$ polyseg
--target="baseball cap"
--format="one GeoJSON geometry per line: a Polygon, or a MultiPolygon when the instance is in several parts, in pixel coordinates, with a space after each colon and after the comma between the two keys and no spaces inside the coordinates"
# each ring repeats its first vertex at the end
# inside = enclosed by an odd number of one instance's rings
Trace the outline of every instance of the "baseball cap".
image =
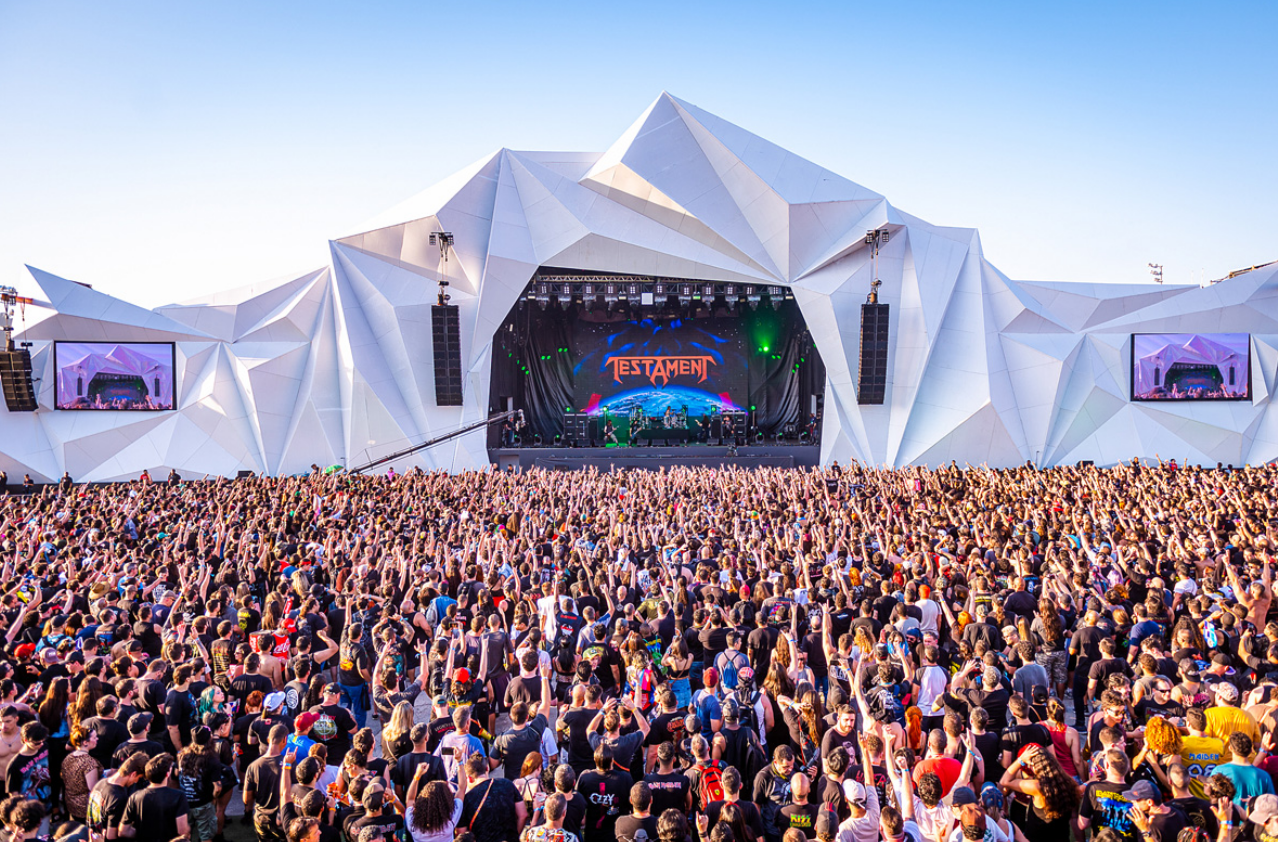
{"type": "Polygon", "coordinates": [[[1157,802],[1162,802],[1161,793],[1156,785],[1150,781],[1146,780],[1139,780],[1131,789],[1127,790],[1122,793],[1123,797],[1130,801],[1153,800],[1157,802]]]}
{"type": "Polygon", "coordinates": [[[968,839],[983,839],[986,831],[986,815],[980,805],[970,804],[962,807],[959,812],[959,823],[963,830],[963,838],[968,839]]]}
{"type": "Polygon", "coordinates": [[[305,734],[311,730],[319,719],[319,715],[315,713],[307,711],[296,716],[294,720],[294,727],[296,732],[305,734]]]}
{"type": "Polygon", "coordinates": [[[951,795],[951,802],[953,807],[959,807],[965,805],[978,803],[978,799],[974,790],[966,786],[953,788],[951,795]]]}
{"type": "Polygon", "coordinates": [[[1239,690],[1235,685],[1229,682],[1222,681],[1215,685],[1215,691],[1218,697],[1227,701],[1237,701],[1239,697],[1239,690]]]}
{"type": "Polygon", "coordinates": [[[1253,822],[1262,826],[1271,819],[1278,818],[1278,795],[1270,794],[1263,794],[1254,798],[1248,818],[1253,822]]]}
{"type": "Polygon", "coordinates": [[[703,674],[703,682],[707,687],[717,685],[719,678],[718,670],[712,667],[705,670],[703,674]]]}
{"type": "Polygon", "coordinates": [[[846,783],[846,793],[849,802],[861,806],[865,806],[868,800],[868,796],[865,785],[856,781],[850,781],[846,783]]]}
{"type": "Polygon", "coordinates": [[[827,809],[821,809],[818,813],[815,822],[815,832],[818,837],[827,838],[832,838],[838,833],[839,825],[839,820],[837,815],[834,811],[827,809]]]}
{"type": "Polygon", "coordinates": [[[988,807],[995,807],[1002,808],[1004,804],[1004,797],[998,785],[993,782],[986,782],[982,787],[980,794],[980,799],[983,806],[988,807]]]}
{"type": "Polygon", "coordinates": [[[739,710],[737,702],[732,699],[728,699],[723,702],[721,709],[722,719],[725,721],[734,722],[738,720],[739,716],[739,710]]]}
{"type": "Polygon", "coordinates": [[[1231,664],[1231,659],[1226,653],[1217,652],[1212,657],[1212,663],[1217,665],[1228,666],[1231,664]]]}
{"type": "Polygon", "coordinates": [[[26,643],[17,647],[15,651],[15,656],[19,658],[26,658],[31,656],[35,651],[35,645],[31,643],[26,643]]]}
{"type": "Polygon", "coordinates": [[[440,707],[448,707],[448,700],[446,695],[441,694],[434,697],[432,701],[435,706],[440,707]]]}
{"type": "Polygon", "coordinates": [[[453,672],[452,679],[453,681],[463,683],[468,683],[471,679],[469,670],[465,668],[458,668],[453,672]]]}
{"type": "Polygon", "coordinates": [[[264,701],[264,707],[267,709],[273,709],[281,707],[286,699],[285,693],[279,691],[275,691],[265,696],[264,701]]]}
{"type": "Polygon", "coordinates": [[[340,683],[334,682],[330,682],[324,686],[323,693],[327,695],[340,695],[341,691],[340,683]]]}

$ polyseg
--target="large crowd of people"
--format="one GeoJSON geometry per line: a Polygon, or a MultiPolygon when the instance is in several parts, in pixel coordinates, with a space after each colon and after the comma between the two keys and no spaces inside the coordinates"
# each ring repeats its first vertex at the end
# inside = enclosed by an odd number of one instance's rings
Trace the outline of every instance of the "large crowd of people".
{"type": "Polygon", "coordinates": [[[722,470],[421,473],[186,481],[177,476],[102,487],[62,482],[0,499],[0,604],[6,631],[0,666],[0,825],[10,839],[216,841],[252,834],[261,842],[805,842],[1071,842],[1278,842],[1278,633],[1271,552],[1278,533],[1275,467],[1196,469],[1162,461],[1109,468],[722,470]]]}

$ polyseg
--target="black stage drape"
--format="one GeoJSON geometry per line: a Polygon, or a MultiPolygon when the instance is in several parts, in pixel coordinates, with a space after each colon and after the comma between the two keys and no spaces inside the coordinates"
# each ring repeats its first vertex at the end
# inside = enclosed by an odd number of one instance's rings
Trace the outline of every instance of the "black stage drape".
{"type": "MultiPolygon", "coordinates": [[[[491,389],[493,413],[506,409],[508,397],[514,408],[524,410],[527,427],[521,436],[524,447],[533,443],[534,434],[540,434],[545,445],[564,432],[564,413],[583,409],[574,405],[575,327],[581,319],[604,319],[603,314],[583,312],[576,304],[566,311],[554,300],[544,309],[532,302],[518,303],[494,338],[491,389]]],[[[805,428],[811,411],[811,396],[823,397],[826,372],[795,302],[787,301],[778,311],[765,304],[756,311],[742,307],[735,315],[749,350],[747,396],[751,426],[770,438],[793,423],[796,432],[805,428]]],[[[498,432],[494,428],[489,444],[498,444],[498,432]]]]}

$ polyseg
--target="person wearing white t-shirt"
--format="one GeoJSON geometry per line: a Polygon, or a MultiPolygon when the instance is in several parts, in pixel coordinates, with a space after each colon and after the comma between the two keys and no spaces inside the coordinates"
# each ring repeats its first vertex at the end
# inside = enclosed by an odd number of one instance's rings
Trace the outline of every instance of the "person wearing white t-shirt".
{"type": "MultiPolygon", "coordinates": [[[[836,842],[878,842],[880,831],[880,805],[875,787],[853,780],[848,777],[843,782],[844,794],[852,814],[839,825],[836,842]]],[[[863,770],[863,781],[874,781],[874,776],[870,758],[871,754],[865,742],[866,734],[860,734],[859,739],[863,770]]]]}

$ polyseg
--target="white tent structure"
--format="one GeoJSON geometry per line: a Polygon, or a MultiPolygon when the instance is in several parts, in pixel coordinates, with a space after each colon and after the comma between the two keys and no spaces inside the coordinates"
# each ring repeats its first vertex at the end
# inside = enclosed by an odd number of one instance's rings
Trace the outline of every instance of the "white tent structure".
{"type": "MultiPolygon", "coordinates": [[[[790,287],[827,366],[821,459],[882,464],[1058,464],[1090,459],[1103,464],[1156,453],[1190,462],[1254,462],[1278,457],[1278,414],[1270,409],[1278,358],[1278,264],[1261,268],[1209,287],[1011,281],[985,258],[977,230],[936,226],[897,209],[886,198],[673,96],[662,94],[604,154],[496,151],[381,216],[363,231],[330,242],[331,263],[304,275],[149,311],[37,269],[29,269],[53,309],[18,336],[32,343],[41,410],[0,415],[0,468],[48,480],[66,470],[79,480],[112,480],[175,467],[186,474],[290,473],[339,462],[354,466],[487,416],[492,336],[539,267],[790,287]],[[52,340],[176,342],[176,410],[158,413],[54,412],[52,340]],[[1130,401],[1132,333],[1251,333],[1252,399],[1217,403],[1137,403],[1130,401]],[[880,227],[892,234],[877,258],[882,300],[892,305],[887,397],[883,406],[858,406],[856,399],[860,310],[873,276],[864,233],[880,227]],[[461,312],[464,406],[436,407],[429,309],[444,271],[461,312]],[[451,231],[456,242],[446,267],[429,235],[451,231]]],[[[477,431],[399,464],[458,470],[488,465],[485,435],[477,431]]]]}

